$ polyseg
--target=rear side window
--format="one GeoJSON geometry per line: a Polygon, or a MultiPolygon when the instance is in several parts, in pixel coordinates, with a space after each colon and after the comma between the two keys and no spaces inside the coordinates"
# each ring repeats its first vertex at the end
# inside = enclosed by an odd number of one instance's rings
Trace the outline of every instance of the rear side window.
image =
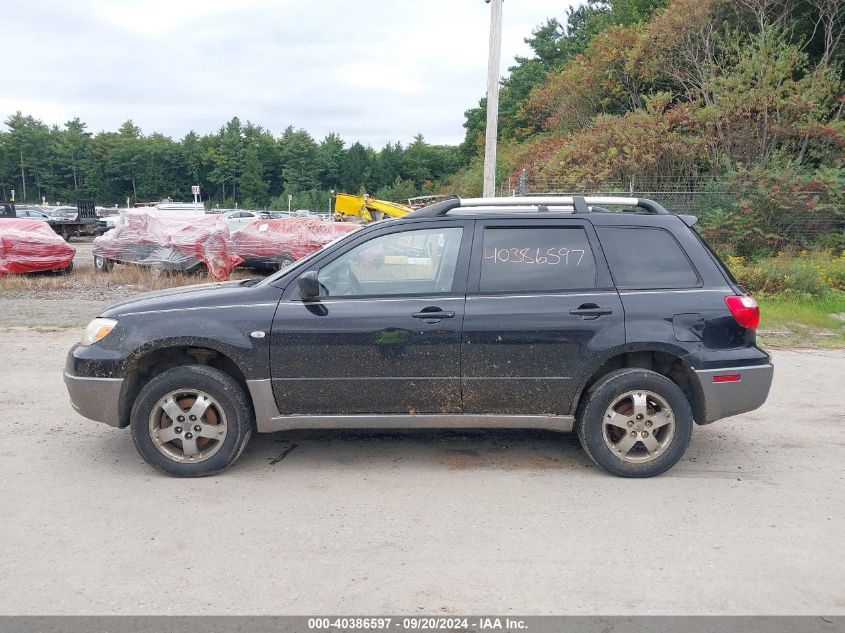
{"type": "Polygon", "coordinates": [[[596,266],[586,233],[582,228],[545,227],[541,228],[488,228],[484,230],[480,283],[480,292],[535,291],[561,291],[596,287],[596,266]]]}
{"type": "Polygon", "coordinates": [[[696,287],[700,285],[699,279],[689,260],[674,237],[669,232],[655,228],[613,227],[604,227],[597,230],[615,283],[618,288],[648,289],[653,288],[683,288],[696,287]]]}

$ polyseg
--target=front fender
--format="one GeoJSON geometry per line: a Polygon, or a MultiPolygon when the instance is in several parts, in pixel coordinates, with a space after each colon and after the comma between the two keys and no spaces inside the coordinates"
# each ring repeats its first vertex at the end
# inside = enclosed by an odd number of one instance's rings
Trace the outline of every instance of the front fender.
{"type": "Polygon", "coordinates": [[[172,312],[152,319],[143,320],[132,317],[121,323],[125,328],[125,335],[121,346],[128,351],[122,370],[124,376],[145,356],[152,352],[168,348],[191,347],[213,350],[229,358],[240,370],[246,379],[268,378],[269,372],[269,335],[258,339],[249,335],[253,332],[263,332],[269,334],[275,306],[252,306],[235,309],[214,308],[172,312]]]}

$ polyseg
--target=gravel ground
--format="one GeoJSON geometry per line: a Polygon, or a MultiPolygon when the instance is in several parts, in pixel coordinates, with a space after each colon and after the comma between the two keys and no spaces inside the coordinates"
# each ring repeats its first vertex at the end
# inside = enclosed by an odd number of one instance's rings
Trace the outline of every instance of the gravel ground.
{"type": "Polygon", "coordinates": [[[198,480],[172,480],[147,467],[136,454],[129,433],[85,420],[71,411],[61,379],[63,357],[78,332],[0,328],[0,493],[5,529],[0,545],[0,614],[323,614],[327,613],[668,614],[845,614],[845,513],[845,470],[842,408],[833,395],[841,391],[845,351],[775,351],[776,381],[768,404],[756,412],[697,428],[686,458],[666,475],[650,480],[624,480],[607,476],[591,465],[572,436],[533,432],[288,432],[257,437],[232,469],[220,476],[198,480]]]}

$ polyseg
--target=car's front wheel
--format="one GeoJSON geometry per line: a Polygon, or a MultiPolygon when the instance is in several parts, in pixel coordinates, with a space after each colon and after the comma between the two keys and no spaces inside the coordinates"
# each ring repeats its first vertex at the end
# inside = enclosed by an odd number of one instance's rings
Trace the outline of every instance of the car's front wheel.
{"type": "Polygon", "coordinates": [[[150,464],[171,475],[182,477],[196,477],[212,475],[225,469],[239,457],[251,437],[253,427],[251,411],[245,393],[235,380],[225,373],[212,367],[197,365],[190,365],[168,369],[151,380],[141,389],[132,409],[130,421],[133,440],[140,455],[150,464]]]}
{"type": "Polygon", "coordinates": [[[577,422],[578,437],[585,451],[596,464],[611,474],[626,477],[649,477],[661,474],[676,464],[683,456],[691,438],[694,421],[688,400],[679,387],[665,376],[645,369],[627,368],[612,372],[597,381],[588,391],[577,422]]]}
{"type": "Polygon", "coordinates": [[[94,266],[96,271],[103,273],[108,273],[112,270],[114,265],[114,261],[108,258],[98,255],[94,255],[94,266]]]}

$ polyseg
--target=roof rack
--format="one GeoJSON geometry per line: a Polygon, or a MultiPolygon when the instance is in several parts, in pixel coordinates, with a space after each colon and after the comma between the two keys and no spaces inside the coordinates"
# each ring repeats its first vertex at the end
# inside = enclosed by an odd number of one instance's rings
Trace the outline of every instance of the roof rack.
{"type": "Polygon", "coordinates": [[[578,214],[589,213],[591,205],[616,205],[635,206],[650,214],[668,214],[665,208],[652,200],[629,197],[616,197],[600,196],[596,197],[572,196],[561,197],[543,196],[526,197],[462,198],[454,197],[417,210],[404,217],[411,218],[441,217],[456,209],[469,209],[475,207],[518,207],[535,206],[544,211],[548,210],[548,206],[568,206],[573,208],[573,212],[578,214]]]}

